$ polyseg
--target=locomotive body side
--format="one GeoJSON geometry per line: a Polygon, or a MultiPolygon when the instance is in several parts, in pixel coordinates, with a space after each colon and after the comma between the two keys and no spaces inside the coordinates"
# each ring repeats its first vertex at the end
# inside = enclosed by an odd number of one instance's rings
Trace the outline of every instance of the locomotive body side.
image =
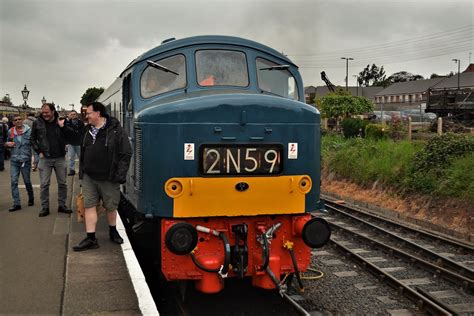
{"type": "Polygon", "coordinates": [[[311,248],[324,244],[329,238],[328,224],[320,219],[312,219],[310,213],[319,207],[320,185],[320,116],[316,109],[304,103],[303,86],[297,67],[283,55],[260,44],[238,38],[205,36],[169,42],[142,55],[132,62],[122,74],[121,113],[122,124],[129,131],[134,148],[133,167],[122,193],[125,198],[121,212],[137,233],[147,231],[145,240],[157,251],[162,273],[167,280],[194,280],[199,291],[214,293],[222,290],[224,277],[251,277],[253,285],[269,289],[278,288],[281,275],[303,272],[309,265],[311,248]],[[149,84],[155,76],[160,84],[153,83],[149,84]]]}

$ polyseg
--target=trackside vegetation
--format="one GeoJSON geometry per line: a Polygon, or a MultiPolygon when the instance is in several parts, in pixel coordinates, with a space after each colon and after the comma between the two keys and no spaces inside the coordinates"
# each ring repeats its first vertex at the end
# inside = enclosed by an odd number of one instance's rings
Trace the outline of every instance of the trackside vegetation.
{"type": "Polygon", "coordinates": [[[376,182],[381,185],[392,188],[402,193],[421,193],[437,197],[457,198],[474,203],[474,136],[447,133],[443,135],[434,137],[427,141],[395,141],[391,139],[374,137],[366,138],[359,137],[347,138],[337,135],[326,134],[322,139],[323,168],[325,172],[333,172],[338,176],[367,187],[371,186],[376,182]]]}

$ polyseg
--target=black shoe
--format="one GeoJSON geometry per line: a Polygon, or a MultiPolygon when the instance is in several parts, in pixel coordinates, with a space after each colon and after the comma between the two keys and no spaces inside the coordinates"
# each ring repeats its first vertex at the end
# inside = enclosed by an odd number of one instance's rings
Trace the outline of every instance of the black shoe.
{"type": "Polygon", "coordinates": [[[49,208],[44,208],[40,211],[39,216],[40,217],[44,217],[49,215],[50,213],[49,208]]]}
{"type": "Polygon", "coordinates": [[[62,213],[71,214],[72,212],[72,210],[70,209],[68,209],[64,206],[59,206],[58,208],[58,212],[62,213]]]}
{"type": "Polygon", "coordinates": [[[70,170],[68,174],[68,176],[74,176],[75,174],[75,170],[70,170]]]}
{"type": "Polygon", "coordinates": [[[21,210],[21,205],[13,205],[12,208],[9,209],[9,212],[13,212],[19,210],[21,210]]]}
{"type": "Polygon", "coordinates": [[[121,244],[123,243],[123,239],[122,239],[117,231],[112,231],[114,232],[110,232],[109,236],[111,241],[117,244],[121,244]]]}
{"type": "Polygon", "coordinates": [[[93,240],[88,238],[86,238],[80,242],[77,246],[73,246],[73,250],[76,251],[82,251],[90,249],[95,249],[99,248],[98,240],[96,239],[93,240]]]}
{"type": "Polygon", "coordinates": [[[32,198],[28,200],[28,206],[33,206],[34,204],[34,199],[32,198]]]}

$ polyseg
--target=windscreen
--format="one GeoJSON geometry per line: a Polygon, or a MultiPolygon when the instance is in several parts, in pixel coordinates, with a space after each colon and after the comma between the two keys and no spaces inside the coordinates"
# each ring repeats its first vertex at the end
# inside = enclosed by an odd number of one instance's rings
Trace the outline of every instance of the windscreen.
{"type": "Polygon", "coordinates": [[[142,73],[140,84],[140,89],[142,97],[147,98],[160,94],[182,88],[186,87],[186,74],[185,59],[184,55],[179,54],[174,56],[169,57],[153,62],[165,68],[161,69],[149,66],[142,73]],[[172,71],[165,71],[170,70],[172,71]]]}
{"type": "Polygon", "coordinates": [[[245,87],[249,85],[247,62],[245,54],[237,51],[219,50],[201,50],[196,52],[196,65],[197,81],[200,86],[232,86],[245,87]]]}

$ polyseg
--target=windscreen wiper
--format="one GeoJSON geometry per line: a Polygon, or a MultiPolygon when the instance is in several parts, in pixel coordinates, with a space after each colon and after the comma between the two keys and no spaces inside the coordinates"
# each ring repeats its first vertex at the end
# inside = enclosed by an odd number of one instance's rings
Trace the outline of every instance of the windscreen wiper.
{"type": "Polygon", "coordinates": [[[172,70],[166,67],[154,62],[150,60],[147,60],[147,64],[150,65],[150,66],[165,72],[168,72],[176,75],[179,76],[179,73],[175,72],[172,70]]]}
{"type": "Polygon", "coordinates": [[[290,65],[274,65],[276,66],[272,66],[263,68],[259,68],[259,70],[270,70],[268,71],[275,70],[286,70],[290,68],[290,65]]]}

